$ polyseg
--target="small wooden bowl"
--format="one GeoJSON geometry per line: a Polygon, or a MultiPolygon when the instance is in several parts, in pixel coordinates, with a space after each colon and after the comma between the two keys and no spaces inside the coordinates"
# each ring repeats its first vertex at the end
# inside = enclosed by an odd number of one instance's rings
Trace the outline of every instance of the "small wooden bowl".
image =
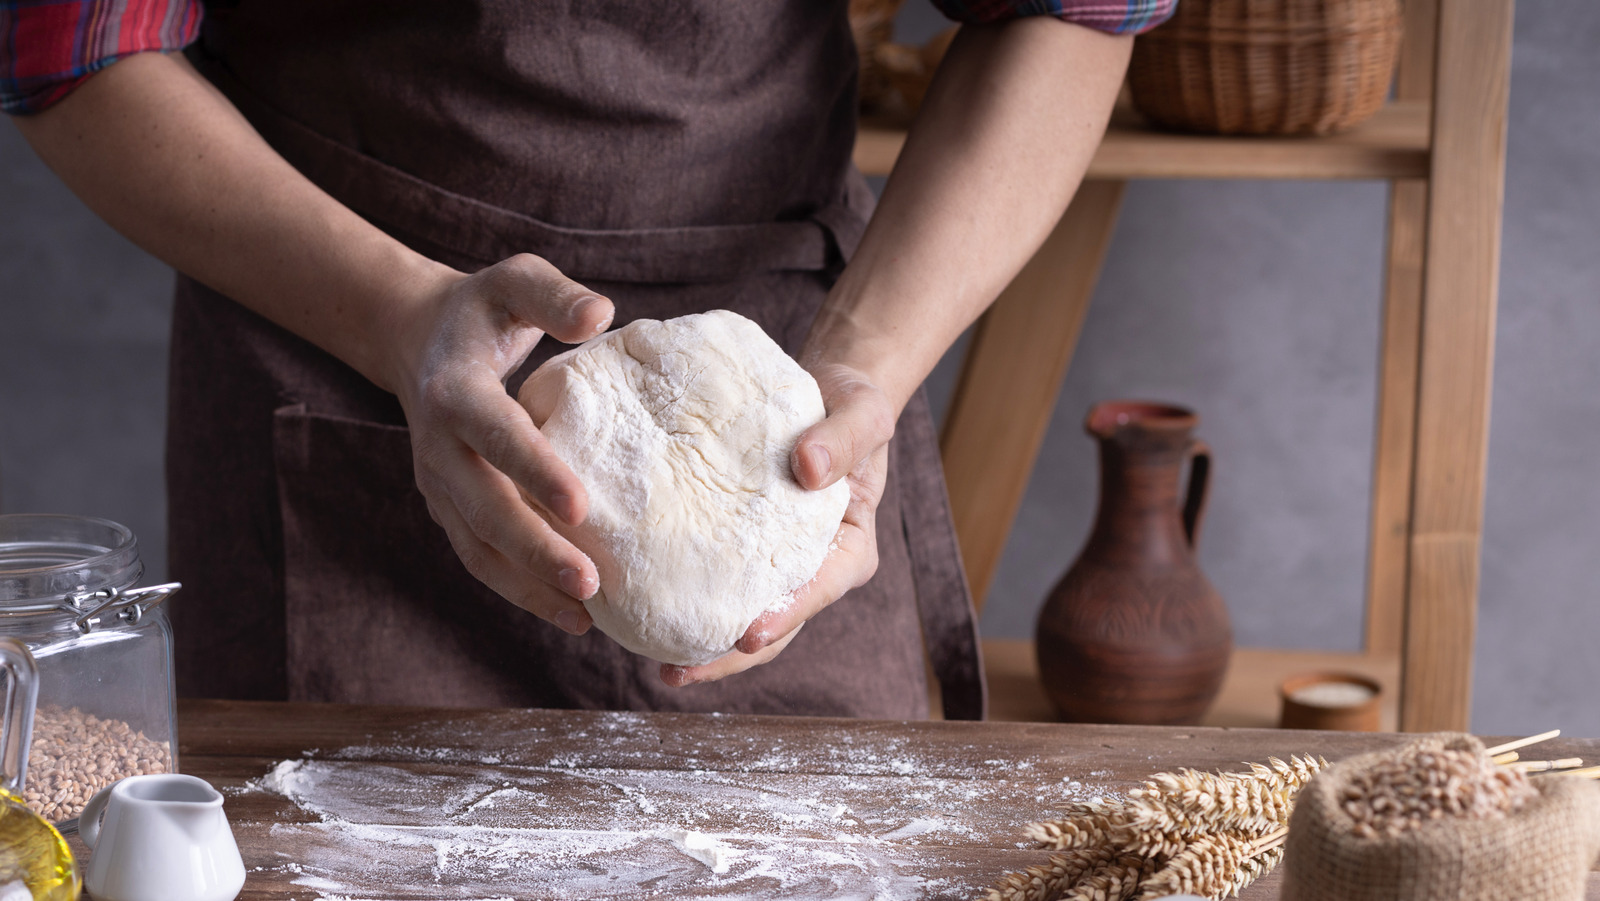
{"type": "Polygon", "coordinates": [[[1374,732],[1380,730],[1380,705],[1382,688],[1378,682],[1358,674],[1331,672],[1315,672],[1288,677],[1280,686],[1282,702],[1279,728],[1374,732]]]}

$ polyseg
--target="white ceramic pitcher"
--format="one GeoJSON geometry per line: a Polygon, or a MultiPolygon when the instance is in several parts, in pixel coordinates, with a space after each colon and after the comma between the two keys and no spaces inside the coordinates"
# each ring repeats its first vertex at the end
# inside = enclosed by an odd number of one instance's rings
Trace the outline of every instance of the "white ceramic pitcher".
{"type": "Polygon", "coordinates": [[[79,820],[80,836],[93,853],[87,869],[86,887],[97,901],[232,901],[244,886],[245,874],[241,857],[222,807],[223,797],[210,784],[194,776],[162,774],[128,777],[97,793],[85,806],[79,820]]]}

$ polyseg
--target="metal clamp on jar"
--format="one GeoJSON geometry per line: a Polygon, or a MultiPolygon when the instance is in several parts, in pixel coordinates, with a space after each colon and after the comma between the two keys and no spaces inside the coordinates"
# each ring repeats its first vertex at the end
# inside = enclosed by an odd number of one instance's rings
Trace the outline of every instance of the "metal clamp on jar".
{"type": "Polygon", "coordinates": [[[84,804],[100,789],[126,776],[177,771],[171,628],[161,604],[181,587],[177,583],[135,588],[143,570],[134,534],[127,528],[111,521],[75,516],[22,514],[0,516],[0,634],[23,641],[37,660],[40,686],[23,798],[31,809],[65,829],[72,829],[84,804]]]}

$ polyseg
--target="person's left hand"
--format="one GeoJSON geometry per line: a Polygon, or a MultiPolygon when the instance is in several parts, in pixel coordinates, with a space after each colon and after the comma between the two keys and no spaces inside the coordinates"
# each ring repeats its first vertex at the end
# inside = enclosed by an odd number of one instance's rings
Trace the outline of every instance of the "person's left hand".
{"type": "Polygon", "coordinates": [[[875,515],[885,487],[889,444],[897,418],[888,397],[863,372],[841,364],[821,363],[809,367],[822,393],[827,418],[803,432],[790,456],[791,469],[800,486],[817,491],[845,478],[850,488],[850,501],[829,552],[816,575],[793,593],[792,602],[758,616],[729,653],[707,664],[691,667],[662,664],[661,679],[669,685],[680,686],[713,681],[772,660],[787,646],[803,624],[848,591],[867,582],[878,568],[875,515]]]}

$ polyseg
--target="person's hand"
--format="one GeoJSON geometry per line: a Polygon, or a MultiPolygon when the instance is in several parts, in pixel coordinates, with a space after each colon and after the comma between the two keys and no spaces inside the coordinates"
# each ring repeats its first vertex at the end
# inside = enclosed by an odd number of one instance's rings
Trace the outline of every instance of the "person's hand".
{"type": "Polygon", "coordinates": [[[792,602],[755,619],[731,652],[710,663],[694,667],[662,664],[661,679],[672,686],[714,681],[772,660],[788,645],[803,624],[850,590],[866,583],[879,565],[874,518],[887,478],[888,443],[893,434],[896,416],[890,400],[862,372],[843,365],[822,363],[810,367],[822,393],[827,417],[801,434],[790,457],[791,468],[800,486],[817,491],[845,478],[850,488],[850,500],[831,548],[817,574],[793,594],[792,602]]]}
{"type": "Polygon", "coordinates": [[[410,426],[417,482],[433,518],[443,529],[467,570],[506,599],[573,634],[583,634],[593,622],[580,602],[599,588],[594,562],[553,529],[549,517],[574,526],[585,518],[588,500],[584,487],[502,384],[546,333],[567,344],[581,342],[604,332],[614,318],[612,302],[568,279],[542,258],[523,253],[467,277],[456,272],[419,304],[395,315],[390,386],[399,398],[410,426]]]}

